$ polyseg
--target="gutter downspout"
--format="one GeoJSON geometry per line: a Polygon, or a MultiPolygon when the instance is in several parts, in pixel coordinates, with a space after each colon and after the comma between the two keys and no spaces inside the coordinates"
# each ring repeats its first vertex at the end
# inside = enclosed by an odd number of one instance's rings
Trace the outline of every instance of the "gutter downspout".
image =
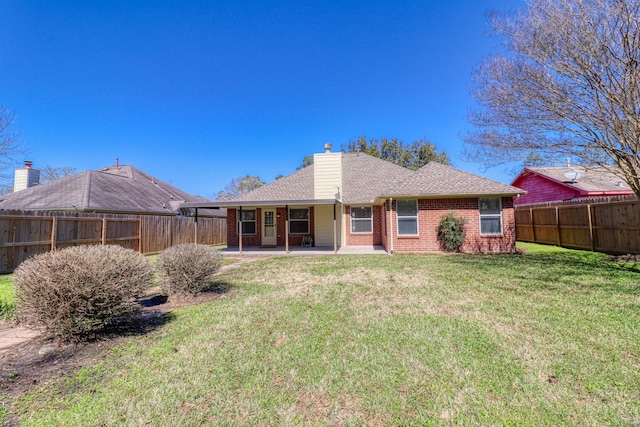
{"type": "Polygon", "coordinates": [[[390,202],[390,210],[389,208],[390,214],[390,219],[389,223],[390,227],[390,254],[394,254],[394,237],[393,216],[393,199],[391,196],[389,200],[390,202]]]}
{"type": "Polygon", "coordinates": [[[337,231],[336,212],[336,205],[334,201],[333,210],[333,230],[334,250],[334,254],[337,254],[337,231]]]}
{"type": "Polygon", "coordinates": [[[289,213],[289,209],[288,205],[285,205],[285,253],[289,254],[289,216],[288,218],[289,213]]]}

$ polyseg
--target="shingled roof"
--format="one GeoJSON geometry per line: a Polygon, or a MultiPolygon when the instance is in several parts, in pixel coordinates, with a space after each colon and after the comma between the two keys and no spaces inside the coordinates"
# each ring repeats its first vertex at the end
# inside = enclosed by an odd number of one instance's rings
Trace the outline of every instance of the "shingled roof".
{"type": "Polygon", "coordinates": [[[436,162],[430,162],[382,195],[393,197],[437,197],[466,196],[512,196],[526,193],[523,190],[482,177],[436,162]]]}
{"type": "Polygon", "coordinates": [[[590,193],[604,193],[611,192],[618,193],[622,191],[626,191],[632,193],[630,186],[621,178],[622,174],[616,174],[607,169],[600,167],[592,167],[574,166],[572,167],[532,167],[526,168],[514,179],[514,183],[529,173],[537,174],[551,179],[556,182],[579,190],[587,195],[590,193]],[[565,174],[579,172],[575,179],[568,178],[565,174]]]}
{"type": "MultiPolygon", "coordinates": [[[[509,196],[526,193],[520,189],[434,162],[429,163],[416,172],[364,153],[342,153],[343,189],[342,199],[337,201],[346,204],[367,204],[376,203],[387,197],[426,197],[509,196]]],[[[287,176],[228,201],[215,201],[210,204],[188,203],[184,206],[226,206],[226,207],[279,204],[312,204],[333,203],[335,200],[314,200],[314,166],[310,165],[287,176]]]]}
{"type": "MultiPolygon", "coordinates": [[[[172,215],[179,211],[181,204],[185,202],[206,202],[204,198],[191,195],[132,166],[106,167],[97,171],[89,170],[55,180],[0,197],[0,209],[66,211],[75,210],[89,212],[130,213],[159,214],[172,215]]],[[[206,213],[218,216],[226,216],[226,210],[206,213]]]]}

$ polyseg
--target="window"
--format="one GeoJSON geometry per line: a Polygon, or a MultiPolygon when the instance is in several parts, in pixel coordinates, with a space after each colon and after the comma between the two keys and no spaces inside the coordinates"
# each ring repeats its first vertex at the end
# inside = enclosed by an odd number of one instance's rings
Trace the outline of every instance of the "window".
{"type": "Polygon", "coordinates": [[[355,234],[362,233],[372,233],[372,207],[354,207],[352,206],[350,210],[351,214],[351,233],[355,234]]]}
{"type": "MultiPolygon", "coordinates": [[[[250,210],[242,210],[241,214],[242,224],[242,234],[256,234],[256,212],[255,208],[250,210]]],[[[238,226],[237,230],[239,230],[239,222],[238,226]]]]}
{"type": "Polygon", "coordinates": [[[501,198],[481,198],[479,201],[480,225],[480,235],[498,235],[502,234],[502,217],[501,198]]]}
{"type": "Polygon", "coordinates": [[[399,236],[418,236],[418,204],[417,200],[397,200],[397,227],[399,236]]]}
{"type": "Polygon", "coordinates": [[[309,208],[291,208],[289,211],[289,234],[309,234],[309,208]]]}

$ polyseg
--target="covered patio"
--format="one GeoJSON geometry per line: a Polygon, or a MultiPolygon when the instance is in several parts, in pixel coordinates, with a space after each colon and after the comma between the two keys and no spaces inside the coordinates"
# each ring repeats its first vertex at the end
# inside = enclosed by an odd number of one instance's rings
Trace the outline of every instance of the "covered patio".
{"type": "MultiPolygon", "coordinates": [[[[197,231],[198,209],[227,208],[228,225],[227,236],[228,251],[239,253],[258,253],[281,252],[287,254],[338,253],[344,246],[342,235],[342,203],[337,199],[287,199],[275,202],[258,200],[200,202],[183,203],[182,207],[194,210],[197,231]]],[[[347,252],[361,250],[361,248],[343,249],[347,252]]],[[[365,252],[375,252],[375,247],[367,251],[365,245],[365,252]]]]}

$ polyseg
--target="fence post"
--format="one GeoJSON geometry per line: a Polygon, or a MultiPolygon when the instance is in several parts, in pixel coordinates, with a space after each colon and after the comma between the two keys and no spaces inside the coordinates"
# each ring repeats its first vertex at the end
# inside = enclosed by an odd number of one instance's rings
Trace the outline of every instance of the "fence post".
{"type": "Polygon", "coordinates": [[[141,216],[139,216],[137,217],[138,223],[138,252],[140,253],[144,253],[143,251],[142,242],[143,244],[142,233],[142,223],[141,216]]]}
{"type": "Polygon", "coordinates": [[[592,213],[591,205],[587,204],[588,215],[589,235],[590,239],[591,251],[595,251],[595,243],[593,230],[592,213]]]}
{"type": "Polygon", "coordinates": [[[561,234],[561,229],[559,215],[559,209],[556,205],[555,209],[556,225],[557,238],[558,246],[562,247],[561,234]]]}
{"type": "Polygon", "coordinates": [[[106,215],[103,215],[102,228],[102,232],[101,241],[102,245],[106,245],[106,240],[107,222],[106,215]]]}
{"type": "Polygon", "coordinates": [[[52,216],[52,223],[51,242],[51,251],[53,251],[56,249],[56,245],[57,225],[57,218],[56,216],[52,216]]]}
{"type": "Polygon", "coordinates": [[[532,231],[533,243],[537,243],[535,228],[533,212],[533,208],[529,208],[530,218],[530,223],[532,231]]]}

